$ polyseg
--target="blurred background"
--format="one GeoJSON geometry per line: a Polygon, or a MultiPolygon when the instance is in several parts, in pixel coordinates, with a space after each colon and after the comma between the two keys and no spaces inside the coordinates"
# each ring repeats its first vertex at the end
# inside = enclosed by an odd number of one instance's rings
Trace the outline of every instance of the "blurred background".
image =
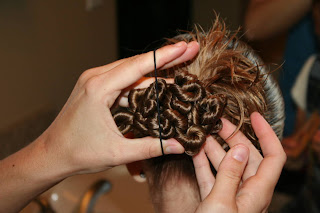
{"type": "MultiPolygon", "coordinates": [[[[266,2],[255,0],[171,0],[71,0],[67,1],[59,0],[38,1],[34,0],[0,0],[0,95],[1,99],[0,112],[0,160],[25,146],[36,138],[49,126],[65,103],[81,73],[90,68],[107,64],[118,59],[142,53],[155,48],[165,40],[177,34],[178,30],[192,30],[197,23],[207,30],[215,19],[215,12],[223,19],[230,30],[235,31],[242,25],[239,36],[250,43],[257,51],[272,70],[277,70],[273,73],[277,79],[284,76],[281,66],[284,62],[290,26],[270,36],[257,37],[254,30],[261,32],[249,20],[258,20],[251,11],[259,11],[252,2],[266,2]]],[[[92,175],[85,175],[69,178],[42,195],[22,212],[111,212],[115,213],[130,212],[153,212],[149,199],[147,185],[135,183],[127,173],[126,168],[122,166],[109,171],[92,175]]],[[[294,158],[290,165],[301,164],[298,172],[288,174],[292,177],[281,179],[274,199],[270,208],[270,212],[277,211],[292,199],[304,185],[310,164],[305,164],[306,155],[302,154],[306,149],[305,145],[294,158]],[[297,190],[290,190],[298,184],[297,190]]],[[[262,21],[258,24],[262,29],[267,22],[262,21]]],[[[283,90],[284,94],[290,94],[288,90],[283,90]]],[[[273,0],[267,2],[278,2],[273,0]]],[[[277,1],[284,2],[289,0],[277,1]]]]}

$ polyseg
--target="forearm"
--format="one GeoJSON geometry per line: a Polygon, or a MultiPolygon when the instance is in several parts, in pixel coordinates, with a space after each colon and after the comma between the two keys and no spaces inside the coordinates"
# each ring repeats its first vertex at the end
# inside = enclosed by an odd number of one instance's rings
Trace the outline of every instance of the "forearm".
{"type": "Polygon", "coordinates": [[[312,0],[251,0],[248,7],[246,14],[244,26],[247,38],[251,40],[260,40],[267,39],[285,32],[302,18],[311,8],[312,4],[312,0]]]}
{"type": "MultiPolygon", "coordinates": [[[[67,102],[55,120],[45,132],[35,141],[23,149],[0,162],[0,212],[17,212],[35,197],[69,176],[76,174],[97,172],[106,170],[114,166],[160,156],[162,152],[157,138],[142,138],[130,141],[120,133],[107,106],[112,106],[118,98],[125,98],[117,96],[126,88],[133,85],[146,74],[153,70],[153,52],[118,61],[111,64],[91,69],[82,74],[67,102]],[[125,75],[127,81],[122,81],[125,75]]],[[[178,44],[165,46],[157,50],[157,66],[163,68],[169,68],[192,59],[199,52],[199,44],[195,42],[179,42],[178,44]]],[[[163,147],[166,154],[182,154],[185,150],[177,140],[163,140],[163,147]]]]}
{"type": "Polygon", "coordinates": [[[45,147],[45,142],[43,137],[41,137],[28,146],[0,162],[0,207],[1,211],[9,213],[12,212],[17,212],[29,203],[33,199],[37,196],[62,180],[67,177],[69,173],[60,163],[61,157],[54,153],[48,152],[45,147]]]}

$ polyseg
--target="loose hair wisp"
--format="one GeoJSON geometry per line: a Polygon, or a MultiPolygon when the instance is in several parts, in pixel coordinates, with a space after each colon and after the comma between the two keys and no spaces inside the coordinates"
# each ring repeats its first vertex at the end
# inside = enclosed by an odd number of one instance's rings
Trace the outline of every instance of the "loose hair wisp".
{"type": "MultiPolygon", "coordinates": [[[[172,44],[182,41],[188,42],[197,41],[200,46],[199,54],[192,60],[165,70],[159,70],[159,76],[175,78],[174,84],[167,84],[164,80],[159,82],[159,93],[161,113],[160,124],[163,131],[163,139],[176,138],[184,147],[187,154],[192,155],[197,154],[207,135],[211,134],[221,145],[225,143],[217,133],[222,128],[221,117],[226,118],[238,127],[233,134],[240,130],[259,150],[259,143],[251,124],[250,115],[256,111],[263,115],[281,140],[284,122],[284,105],[280,90],[267,67],[253,50],[246,44],[238,39],[236,35],[227,30],[224,24],[217,19],[211,29],[207,33],[197,29],[193,32],[182,34],[168,40],[167,44],[172,44]]],[[[150,136],[159,137],[156,108],[155,93],[155,85],[151,84],[149,88],[130,91],[129,99],[129,108],[118,112],[113,116],[122,134],[132,131],[136,137],[150,136]]]]}

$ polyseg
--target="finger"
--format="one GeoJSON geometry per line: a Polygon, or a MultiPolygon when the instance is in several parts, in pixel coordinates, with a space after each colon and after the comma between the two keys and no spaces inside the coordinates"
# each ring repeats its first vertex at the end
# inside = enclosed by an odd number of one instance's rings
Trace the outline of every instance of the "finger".
{"type": "Polygon", "coordinates": [[[127,60],[131,59],[129,58],[125,58],[127,59],[122,59],[114,62],[110,64],[104,65],[102,66],[89,69],[82,73],[80,79],[80,84],[81,86],[87,82],[88,80],[94,76],[97,76],[106,72],[112,69],[121,64],[127,60]]]}
{"type": "Polygon", "coordinates": [[[122,97],[124,96],[120,97],[118,103],[117,104],[122,107],[129,107],[129,104],[128,97],[122,97]]]}
{"type": "MultiPolygon", "coordinates": [[[[131,89],[135,89],[145,88],[155,81],[155,78],[141,78],[143,79],[139,81],[133,85],[129,87],[128,87],[130,90],[125,89],[125,92],[121,94],[120,93],[119,100],[118,104],[122,107],[127,107],[129,106],[128,97],[129,93],[131,89]]],[[[172,78],[168,79],[163,79],[168,83],[174,83],[174,79],[172,78]]]]}
{"type": "Polygon", "coordinates": [[[193,161],[195,169],[195,172],[198,184],[200,191],[201,200],[204,200],[208,195],[212,189],[215,179],[211,170],[210,165],[210,164],[204,151],[204,149],[201,149],[201,150],[197,155],[193,156],[193,161]]]}
{"type": "MultiPolygon", "coordinates": [[[[135,83],[126,88],[123,93],[123,97],[128,97],[130,90],[135,89],[139,89],[149,87],[155,80],[155,78],[153,77],[143,77],[135,83]]],[[[173,78],[163,78],[159,77],[158,79],[162,79],[166,81],[166,83],[171,84],[175,83],[173,78]]]]}
{"type": "Polygon", "coordinates": [[[275,186],[280,176],[283,167],[286,160],[286,155],[278,138],[270,126],[264,118],[258,113],[254,112],[251,116],[251,120],[254,131],[259,140],[264,156],[264,158],[260,165],[260,166],[257,172],[257,175],[265,180],[265,184],[266,184],[272,188],[275,186]]]}
{"type": "Polygon", "coordinates": [[[236,201],[236,196],[242,176],[248,161],[249,154],[249,150],[246,146],[242,144],[238,144],[230,149],[227,153],[225,157],[222,161],[219,167],[216,177],[215,183],[211,192],[208,196],[209,200],[222,201],[230,205],[234,205],[236,201]]]}
{"type": "Polygon", "coordinates": [[[106,65],[101,66],[94,68],[97,70],[96,73],[98,75],[113,69],[126,61],[131,59],[131,58],[135,56],[132,56],[132,57],[121,59],[106,65]]]}
{"type": "MultiPolygon", "coordinates": [[[[187,61],[190,60],[195,57],[195,56],[198,52],[199,48],[199,44],[197,42],[193,41],[188,44],[188,47],[186,51],[180,57],[173,61],[165,65],[158,70],[166,69],[170,67],[174,66],[187,61]]],[[[131,59],[136,56],[132,56],[132,57],[122,59],[106,65],[101,66],[94,68],[94,75],[99,75],[106,72],[111,70],[123,63],[131,59]]]]}
{"type": "Polygon", "coordinates": [[[199,48],[199,43],[195,41],[188,43],[188,47],[184,54],[175,60],[163,66],[161,69],[166,69],[182,63],[188,61],[192,59],[198,54],[199,48]]]}
{"type": "MultiPolygon", "coordinates": [[[[126,61],[115,68],[106,73],[105,77],[105,81],[106,81],[105,85],[113,85],[112,91],[119,91],[129,86],[137,81],[146,74],[154,70],[154,63],[153,52],[149,52],[144,54],[134,57],[126,61]]],[[[180,42],[174,45],[169,45],[159,49],[156,52],[156,60],[157,68],[160,68],[169,63],[174,63],[175,60],[179,60],[180,57],[184,55],[189,46],[184,42],[180,42]]],[[[190,47],[194,48],[193,46],[190,47]]]]}
{"type": "Polygon", "coordinates": [[[217,141],[211,136],[208,136],[204,148],[205,152],[209,159],[216,171],[217,171],[222,160],[225,157],[226,153],[225,151],[217,141]]]}
{"type": "Polygon", "coordinates": [[[244,181],[250,177],[256,174],[258,168],[263,158],[259,152],[247,137],[240,131],[239,131],[231,137],[230,137],[234,132],[236,130],[236,126],[226,119],[222,118],[223,126],[222,130],[218,133],[227,143],[230,147],[232,147],[236,145],[241,143],[246,145],[249,149],[250,150],[250,154],[247,168],[243,176],[244,181]]]}
{"type": "MultiPolygon", "coordinates": [[[[128,139],[124,138],[124,140],[122,144],[121,152],[123,161],[125,161],[121,163],[135,162],[134,161],[149,159],[155,157],[157,157],[162,155],[161,143],[159,138],[146,137],[144,138],[128,139]],[[125,157],[124,155],[125,152],[125,157]]],[[[172,138],[167,140],[162,140],[163,148],[165,154],[181,154],[185,151],[183,147],[179,142],[172,138]]]]}

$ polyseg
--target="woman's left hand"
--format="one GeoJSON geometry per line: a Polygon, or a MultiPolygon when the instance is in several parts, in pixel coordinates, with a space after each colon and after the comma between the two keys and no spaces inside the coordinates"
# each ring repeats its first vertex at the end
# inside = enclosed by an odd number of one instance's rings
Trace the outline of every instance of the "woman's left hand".
{"type": "MultiPolygon", "coordinates": [[[[136,82],[154,69],[153,51],[148,53],[117,61],[107,65],[88,70],[81,75],[67,102],[55,120],[43,134],[31,144],[0,162],[0,181],[2,185],[0,192],[0,207],[3,212],[17,212],[32,199],[60,181],[68,177],[76,174],[102,171],[114,166],[162,155],[159,139],[152,138],[126,139],[119,131],[113,119],[110,108],[114,105],[116,101],[125,102],[125,97],[121,97],[122,92],[128,87],[134,87],[136,82]]],[[[161,48],[156,51],[158,69],[167,68],[191,59],[198,53],[199,47],[198,42],[181,42],[174,45],[169,45],[161,48]]],[[[175,139],[163,140],[165,154],[176,153],[183,153],[184,149],[175,139]]]]}
{"type": "MultiPolygon", "coordinates": [[[[120,133],[113,119],[110,109],[125,89],[137,83],[146,74],[154,70],[153,51],[148,53],[121,60],[104,66],[91,69],[83,73],[79,79],[70,97],[55,121],[41,137],[45,138],[45,142],[46,150],[53,152],[58,151],[57,155],[61,161],[61,165],[68,167],[75,173],[84,173],[101,171],[114,166],[162,155],[159,139],[149,137],[136,139],[127,139],[120,133]]],[[[197,42],[191,42],[188,44],[184,42],[179,43],[161,48],[156,51],[157,67],[159,69],[167,68],[192,59],[198,52],[199,46],[197,42]]],[[[163,141],[164,149],[166,154],[175,153],[183,153],[184,149],[177,141],[171,139],[163,141]]],[[[118,101],[125,102],[125,96],[118,101]]]]}

